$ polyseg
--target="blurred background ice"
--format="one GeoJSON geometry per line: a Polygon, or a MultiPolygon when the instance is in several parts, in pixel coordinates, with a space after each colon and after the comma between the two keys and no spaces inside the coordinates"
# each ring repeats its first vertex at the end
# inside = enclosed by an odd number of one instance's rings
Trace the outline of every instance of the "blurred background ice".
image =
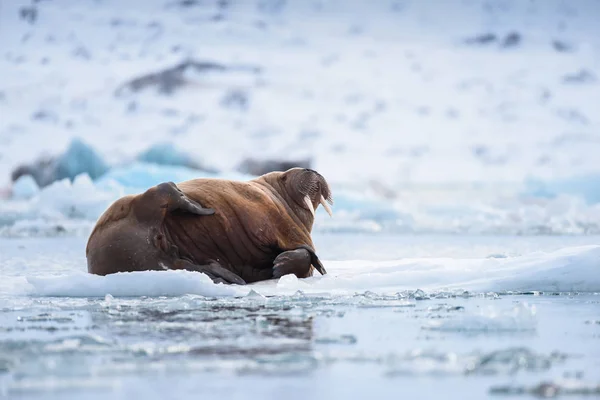
{"type": "Polygon", "coordinates": [[[321,172],[332,184],[336,201],[336,218],[329,220],[319,213],[318,230],[420,233],[600,234],[600,80],[600,2],[593,0],[561,1],[480,0],[434,1],[169,0],[9,1],[0,7],[0,233],[5,236],[87,233],[103,209],[115,198],[165,180],[177,181],[204,176],[250,179],[254,175],[295,165],[309,166],[321,172]]]}

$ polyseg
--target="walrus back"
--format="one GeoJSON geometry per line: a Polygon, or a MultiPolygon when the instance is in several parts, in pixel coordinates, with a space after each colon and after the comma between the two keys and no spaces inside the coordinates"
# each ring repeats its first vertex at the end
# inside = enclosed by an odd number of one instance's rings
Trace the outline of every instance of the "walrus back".
{"type": "Polygon", "coordinates": [[[177,184],[186,195],[207,207],[215,209],[215,215],[201,218],[180,213],[176,213],[165,218],[165,229],[179,249],[181,255],[203,265],[213,259],[225,267],[237,273],[248,282],[256,280],[244,271],[249,268],[253,270],[271,270],[274,258],[281,250],[273,247],[275,243],[274,220],[281,217],[272,200],[264,191],[250,183],[207,179],[198,179],[177,184]]]}

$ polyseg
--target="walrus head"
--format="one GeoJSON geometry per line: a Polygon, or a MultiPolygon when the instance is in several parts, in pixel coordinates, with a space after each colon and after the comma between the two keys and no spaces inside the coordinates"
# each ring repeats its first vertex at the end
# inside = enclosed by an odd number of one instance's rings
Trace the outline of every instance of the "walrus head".
{"type": "Polygon", "coordinates": [[[330,206],[333,202],[331,191],[328,184],[323,176],[311,169],[299,168],[293,168],[283,172],[272,172],[261,177],[280,194],[293,209],[302,211],[296,213],[307,225],[310,229],[314,220],[315,212],[318,206],[321,204],[328,214],[332,217],[332,211],[330,206]]]}

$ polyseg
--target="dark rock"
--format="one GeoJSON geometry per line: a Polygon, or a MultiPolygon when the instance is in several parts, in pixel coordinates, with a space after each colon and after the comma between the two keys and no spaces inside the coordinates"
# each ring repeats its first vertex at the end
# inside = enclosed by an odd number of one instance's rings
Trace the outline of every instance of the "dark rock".
{"type": "Polygon", "coordinates": [[[199,1],[197,0],[182,0],[178,2],[178,6],[179,5],[183,7],[191,7],[199,4],[199,1]]]}
{"type": "Polygon", "coordinates": [[[36,7],[32,6],[28,7],[21,7],[19,10],[19,14],[20,18],[26,21],[30,24],[34,24],[36,22],[38,15],[38,11],[36,7]]]}
{"type": "Polygon", "coordinates": [[[233,89],[235,90],[228,91],[221,100],[220,104],[224,107],[241,111],[247,110],[249,105],[249,101],[248,94],[244,91],[237,89],[233,89]]]}
{"type": "Polygon", "coordinates": [[[311,159],[297,160],[266,160],[246,159],[238,166],[237,170],[240,172],[258,176],[275,171],[285,171],[291,168],[297,167],[304,168],[311,168],[312,161],[311,159]]]}
{"type": "Polygon", "coordinates": [[[78,47],[74,49],[72,53],[74,57],[81,58],[87,60],[91,59],[91,54],[86,48],[82,46],[78,46],[78,47]]]}
{"type": "Polygon", "coordinates": [[[497,38],[496,34],[490,33],[486,33],[484,34],[479,35],[469,38],[465,39],[465,43],[472,45],[487,45],[492,43],[496,41],[498,39],[497,38]]]}
{"type": "Polygon", "coordinates": [[[574,46],[564,41],[558,40],[553,40],[552,43],[553,48],[558,52],[571,52],[575,50],[574,46]]]}
{"type": "Polygon", "coordinates": [[[261,72],[260,68],[256,67],[239,65],[235,66],[227,66],[223,64],[207,61],[186,60],[170,68],[165,69],[161,71],[144,75],[127,82],[117,89],[116,94],[119,95],[124,91],[129,90],[133,92],[137,92],[150,87],[156,87],[159,93],[166,94],[171,94],[187,84],[185,76],[188,71],[194,71],[198,73],[217,72],[240,71],[256,74],[261,72]]]}
{"type": "Polygon", "coordinates": [[[32,114],[31,119],[33,120],[47,122],[54,122],[54,123],[58,121],[58,117],[54,112],[43,110],[39,110],[32,114]]]}
{"type": "Polygon", "coordinates": [[[506,48],[515,47],[519,45],[522,39],[521,35],[517,32],[510,32],[510,33],[506,35],[501,44],[502,47],[506,48]]]}
{"type": "Polygon", "coordinates": [[[564,75],[562,79],[564,83],[574,84],[591,83],[596,81],[596,75],[586,69],[582,69],[576,73],[564,75]]]}

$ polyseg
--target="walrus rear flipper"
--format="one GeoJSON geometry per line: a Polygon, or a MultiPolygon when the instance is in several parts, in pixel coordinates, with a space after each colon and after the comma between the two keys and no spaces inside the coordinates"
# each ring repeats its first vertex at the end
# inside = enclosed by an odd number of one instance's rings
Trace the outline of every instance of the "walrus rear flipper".
{"type": "Polygon", "coordinates": [[[173,269],[182,269],[190,271],[194,271],[203,273],[210,277],[215,283],[228,283],[241,285],[245,285],[246,283],[243,279],[236,274],[224,268],[216,262],[211,262],[206,265],[200,265],[194,264],[186,260],[180,259],[173,262],[173,269]]]}
{"type": "Polygon", "coordinates": [[[216,212],[210,208],[204,208],[198,203],[187,196],[172,182],[167,182],[157,185],[156,190],[161,199],[164,199],[164,204],[160,206],[170,212],[178,210],[198,215],[212,215],[216,212]]]}
{"type": "Polygon", "coordinates": [[[172,182],[164,182],[147,190],[135,200],[134,211],[139,221],[152,224],[154,223],[161,224],[168,213],[179,211],[205,216],[215,214],[214,209],[209,208],[205,208],[197,202],[191,199],[186,195],[172,182]]]}

